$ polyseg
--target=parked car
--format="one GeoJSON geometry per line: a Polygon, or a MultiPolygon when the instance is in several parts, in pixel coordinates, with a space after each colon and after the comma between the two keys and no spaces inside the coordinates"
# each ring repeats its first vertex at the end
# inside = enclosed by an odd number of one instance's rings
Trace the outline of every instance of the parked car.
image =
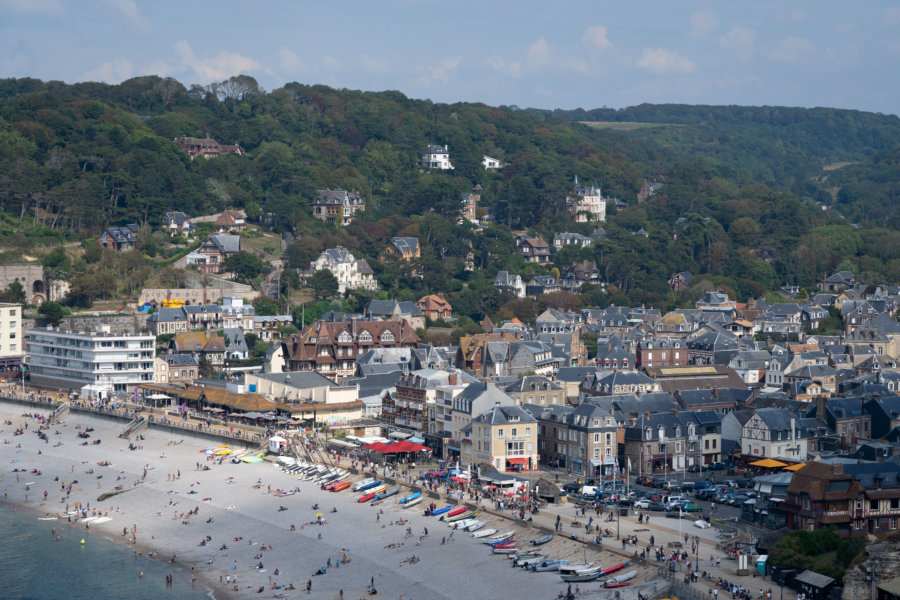
{"type": "Polygon", "coordinates": [[[700,472],[700,466],[696,464],[693,464],[688,467],[687,471],[691,473],[695,473],[700,472]]]}
{"type": "Polygon", "coordinates": [[[648,510],[653,511],[665,511],[666,507],[663,503],[659,502],[649,502],[647,508],[648,510]]]}
{"type": "Polygon", "coordinates": [[[720,462],[713,462],[715,463],[711,463],[706,467],[710,470],[723,470],[727,467],[724,463],[720,462]]]}
{"type": "Polygon", "coordinates": [[[634,501],[633,507],[637,508],[644,509],[649,509],[650,505],[654,501],[644,498],[634,501]]]}
{"type": "Polygon", "coordinates": [[[698,481],[693,483],[693,489],[695,490],[699,490],[708,489],[712,486],[709,482],[703,481],[698,481]]]}
{"type": "Polygon", "coordinates": [[[563,491],[564,491],[570,494],[576,494],[581,492],[582,486],[580,483],[573,482],[571,483],[567,483],[563,485],[563,491]]]}

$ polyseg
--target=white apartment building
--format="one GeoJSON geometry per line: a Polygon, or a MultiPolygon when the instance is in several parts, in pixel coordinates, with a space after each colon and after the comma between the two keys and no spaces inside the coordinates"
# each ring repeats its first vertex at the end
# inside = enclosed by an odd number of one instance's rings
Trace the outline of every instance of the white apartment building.
{"type": "Polygon", "coordinates": [[[10,303],[0,303],[0,371],[20,371],[25,351],[24,345],[21,312],[21,305],[10,303]]]}
{"type": "Polygon", "coordinates": [[[155,378],[155,337],[151,334],[113,334],[106,332],[77,332],[48,327],[44,329],[30,329],[26,332],[28,336],[27,349],[29,355],[27,362],[32,381],[36,384],[75,390],[88,386],[93,390],[121,395],[133,392],[134,388],[143,383],[153,383],[155,378]]]}

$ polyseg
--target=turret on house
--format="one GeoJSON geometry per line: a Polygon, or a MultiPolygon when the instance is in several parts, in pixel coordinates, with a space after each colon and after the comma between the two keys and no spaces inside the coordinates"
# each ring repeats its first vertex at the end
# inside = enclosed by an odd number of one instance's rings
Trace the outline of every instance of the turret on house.
{"type": "Polygon", "coordinates": [[[600,188],[596,181],[591,185],[580,185],[576,174],[574,182],[574,193],[566,199],[567,206],[575,221],[580,222],[605,221],[606,215],[606,207],[607,199],[602,196],[600,188]]]}

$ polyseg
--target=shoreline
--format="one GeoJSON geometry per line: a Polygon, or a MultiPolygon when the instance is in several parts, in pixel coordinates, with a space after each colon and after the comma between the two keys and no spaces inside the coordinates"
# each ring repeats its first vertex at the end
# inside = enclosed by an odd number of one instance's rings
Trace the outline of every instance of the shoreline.
{"type": "MultiPolygon", "coordinates": [[[[114,520],[89,527],[91,533],[138,552],[158,551],[156,562],[164,563],[175,553],[183,576],[193,576],[219,600],[305,595],[306,581],[311,581],[315,597],[336,598],[341,590],[346,598],[368,597],[368,585],[373,578],[380,597],[445,599],[485,595],[554,598],[564,586],[556,574],[510,571],[510,564],[462,533],[441,544],[451,531],[436,519],[423,516],[424,504],[406,511],[389,500],[377,510],[355,503],[356,494],[324,492],[309,482],[300,481],[270,464],[213,464],[200,449],[219,444],[180,432],[145,431],[140,450],[128,451],[128,441],[117,438],[118,425],[90,415],[73,413],[65,423],[49,428],[47,444],[35,436],[32,423],[24,435],[12,437],[12,429],[24,421],[22,412],[49,414],[23,405],[0,403],[0,419],[11,419],[15,426],[1,426],[2,457],[27,470],[38,467],[44,474],[15,482],[11,462],[0,476],[0,484],[11,493],[6,502],[33,515],[61,513],[66,503],[60,484],[76,480],[68,500],[103,507],[114,520]],[[144,484],[97,504],[96,497],[118,484],[129,486],[142,478],[145,465],[148,469],[144,484]],[[344,548],[351,561],[318,577],[311,573],[337,559],[344,548]],[[102,444],[83,446],[75,431],[78,424],[94,428],[89,443],[99,436],[102,444]],[[315,519],[310,505],[319,502],[327,525],[307,525],[315,519]],[[137,544],[123,540],[121,527],[138,526],[137,544]],[[269,488],[301,491],[282,499],[268,493],[269,488]],[[199,516],[182,519],[180,514],[199,507],[199,516]],[[238,591],[225,580],[231,573],[238,576],[238,591]],[[34,481],[25,503],[22,483],[34,481]],[[271,588],[272,583],[296,586],[294,591],[271,588]],[[48,491],[48,504],[41,504],[42,491],[48,491]],[[96,465],[105,459],[113,463],[109,468],[96,465]],[[430,534],[416,545],[425,527],[430,534]],[[207,534],[212,538],[208,545],[199,545],[207,534]],[[406,537],[405,527],[411,527],[412,537],[406,537]],[[208,464],[210,471],[195,470],[208,464]]],[[[582,550],[560,538],[555,552],[582,555],[582,550]]],[[[491,516],[491,527],[520,528],[491,516]]]]}

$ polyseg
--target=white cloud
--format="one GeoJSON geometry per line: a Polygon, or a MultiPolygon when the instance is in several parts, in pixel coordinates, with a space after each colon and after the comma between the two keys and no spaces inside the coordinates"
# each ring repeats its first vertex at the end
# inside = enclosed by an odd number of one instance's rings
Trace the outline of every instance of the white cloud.
{"type": "Polygon", "coordinates": [[[282,46],[278,51],[279,66],[283,72],[291,74],[307,72],[308,67],[303,60],[297,53],[286,47],[282,46]]]}
{"type": "Polygon", "coordinates": [[[689,60],[676,54],[670,50],[665,48],[644,48],[641,58],[637,62],[638,66],[655,73],[666,74],[685,74],[694,72],[696,69],[695,65],[689,60]]]}
{"type": "Polygon", "coordinates": [[[743,26],[734,26],[727,34],[719,37],[719,44],[723,49],[734,52],[743,60],[747,61],[751,59],[754,52],[756,32],[743,26]]]}
{"type": "Polygon", "coordinates": [[[134,0],[102,0],[105,5],[118,11],[137,28],[142,31],[147,32],[151,31],[153,28],[149,20],[141,14],[134,0]]]}
{"type": "Polygon", "coordinates": [[[186,40],[175,43],[175,48],[184,66],[194,71],[196,75],[200,77],[202,84],[226,79],[232,76],[256,70],[262,70],[262,66],[255,60],[236,53],[231,53],[224,51],[213,57],[198,58],[186,40]]]}
{"type": "Polygon", "coordinates": [[[769,54],[770,59],[782,62],[795,63],[804,61],[812,57],[815,52],[815,47],[812,43],[805,39],[787,35],[777,46],[773,47],[769,54]]]}
{"type": "Polygon", "coordinates": [[[419,82],[425,84],[438,81],[444,84],[448,83],[450,74],[457,69],[461,61],[461,57],[452,57],[443,60],[441,64],[435,67],[431,68],[430,72],[424,76],[419,78],[419,82]]]}
{"type": "Polygon", "coordinates": [[[718,21],[715,15],[709,10],[705,10],[699,12],[693,13],[690,18],[691,31],[691,35],[695,37],[702,38],[707,37],[717,29],[718,25],[718,21]]]}
{"type": "Polygon", "coordinates": [[[612,47],[612,43],[607,39],[608,31],[606,26],[600,25],[595,25],[586,29],[582,37],[582,42],[585,46],[595,48],[602,51],[612,47]]]}
{"type": "Polygon", "coordinates": [[[372,74],[382,74],[388,72],[390,69],[390,64],[387,60],[374,57],[367,54],[360,55],[360,64],[365,72],[372,74]]]}
{"type": "Polygon", "coordinates": [[[527,56],[530,63],[535,66],[540,66],[545,64],[548,62],[550,53],[550,45],[544,38],[540,38],[528,48],[527,56]]]}
{"type": "Polygon", "coordinates": [[[886,22],[890,25],[895,25],[900,24],[900,7],[888,7],[886,11],[886,22]]]}
{"type": "Polygon", "coordinates": [[[124,80],[131,78],[133,74],[133,67],[130,61],[121,57],[112,61],[103,63],[95,69],[84,74],[85,81],[98,81],[113,84],[117,84],[124,80]]]}
{"type": "Polygon", "coordinates": [[[41,14],[51,16],[61,16],[65,11],[64,7],[59,0],[0,0],[0,14],[7,13],[41,14]]]}

